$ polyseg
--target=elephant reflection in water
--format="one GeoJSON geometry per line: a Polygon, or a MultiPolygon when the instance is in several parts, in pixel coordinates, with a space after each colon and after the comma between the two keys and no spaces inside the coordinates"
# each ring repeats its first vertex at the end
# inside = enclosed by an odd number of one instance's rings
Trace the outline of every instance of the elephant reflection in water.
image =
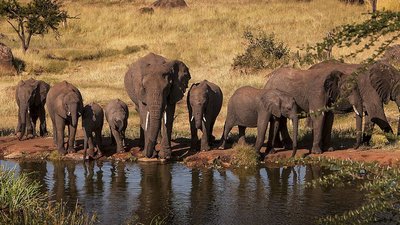
{"type": "Polygon", "coordinates": [[[48,187],[47,186],[46,180],[47,170],[47,163],[46,161],[28,162],[24,161],[20,161],[19,164],[20,171],[23,173],[29,174],[28,179],[31,181],[35,181],[39,183],[41,191],[46,192],[48,187]]]}
{"type": "Polygon", "coordinates": [[[84,164],[84,166],[85,186],[86,193],[89,194],[96,192],[101,193],[103,193],[104,189],[103,176],[102,166],[102,162],[96,161],[89,161],[84,164]],[[99,169],[96,173],[96,181],[94,178],[95,173],[94,172],[95,167],[96,163],[99,169]]]}
{"type": "Polygon", "coordinates": [[[215,205],[213,208],[213,203],[215,200],[215,195],[213,169],[201,170],[193,169],[191,172],[192,177],[191,181],[191,185],[190,199],[191,205],[189,211],[189,219],[188,224],[195,224],[200,222],[198,221],[209,221],[211,220],[210,216],[215,214],[215,205]]]}
{"type": "Polygon", "coordinates": [[[164,220],[166,224],[171,224],[173,219],[172,204],[171,200],[173,196],[172,187],[171,165],[162,165],[157,164],[153,165],[140,165],[141,175],[140,188],[141,186],[141,192],[139,196],[139,206],[133,214],[138,216],[139,223],[146,224],[150,224],[155,217],[158,216],[166,220],[164,220]]]}
{"type": "Polygon", "coordinates": [[[76,166],[75,162],[61,162],[53,161],[54,171],[53,178],[54,182],[54,186],[52,192],[55,200],[60,201],[67,202],[69,206],[74,206],[78,200],[78,195],[76,179],[75,170],[76,166]]]}

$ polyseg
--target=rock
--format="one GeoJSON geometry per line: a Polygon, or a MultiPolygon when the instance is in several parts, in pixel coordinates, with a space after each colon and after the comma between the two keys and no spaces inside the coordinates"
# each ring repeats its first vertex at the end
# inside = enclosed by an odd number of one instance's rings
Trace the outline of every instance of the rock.
{"type": "Polygon", "coordinates": [[[11,49],[4,44],[0,42],[0,75],[14,75],[16,74],[16,70],[13,64],[13,55],[11,49]]]}
{"type": "Polygon", "coordinates": [[[385,52],[382,58],[382,60],[386,61],[395,66],[399,67],[400,65],[400,45],[396,45],[389,47],[385,52]]]}
{"type": "Polygon", "coordinates": [[[143,7],[139,9],[139,12],[142,14],[152,14],[154,13],[154,9],[151,7],[143,7]]]}
{"type": "Polygon", "coordinates": [[[152,4],[153,7],[166,8],[183,8],[187,7],[187,5],[185,1],[183,0],[158,0],[152,4]]]}

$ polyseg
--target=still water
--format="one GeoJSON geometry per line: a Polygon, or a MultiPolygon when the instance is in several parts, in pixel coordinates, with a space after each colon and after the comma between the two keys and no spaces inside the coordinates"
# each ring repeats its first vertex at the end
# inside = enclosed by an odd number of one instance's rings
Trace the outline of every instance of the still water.
{"type": "Polygon", "coordinates": [[[305,183],[320,177],[329,172],[317,166],[299,166],[283,168],[273,168],[263,167],[253,171],[217,170],[206,170],[190,169],[180,163],[174,163],[165,165],[115,162],[28,162],[4,161],[0,160],[0,164],[10,168],[16,168],[17,173],[29,173],[30,178],[39,182],[42,186],[42,190],[51,194],[53,199],[65,201],[70,208],[78,201],[88,213],[97,212],[99,224],[123,224],[134,219],[139,223],[149,224],[154,217],[158,215],[166,219],[167,224],[288,224],[313,224],[316,218],[325,215],[331,215],[355,208],[361,204],[363,195],[354,188],[338,188],[330,189],[305,187],[305,183]]]}

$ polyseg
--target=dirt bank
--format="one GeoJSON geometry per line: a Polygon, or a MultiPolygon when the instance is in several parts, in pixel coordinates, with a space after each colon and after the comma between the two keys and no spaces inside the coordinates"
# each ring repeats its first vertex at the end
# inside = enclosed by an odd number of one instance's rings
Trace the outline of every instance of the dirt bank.
{"type": "MultiPolygon", "coordinates": [[[[78,152],[73,154],[68,154],[65,156],[59,156],[56,151],[51,137],[38,138],[20,141],[15,136],[3,137],[0,138],[0,155],[6,159],[50,159],[73,160],[83,160],[83,139],[81,134],[78,134],[77,140],[78,148],[78,152]]],[[[206,152],[196,152],[190,150],[190,140],[186,139],[178,139],[173,141],[172,145],[173,153],[173,160],[182,161],[190,167],[208,167],[212,166],[225,167],[229,167],[232,159],[235,157],[235,150],[230,149],[224,150],[213,150],[206,152]]],[[[330,152],[326,152],[321,155],[308,155],[311,157],[316,157],[320,156],[329,158],[369,162],[376,162],[382,165],[400,166],[400,150],[364,149],[359,150],[351,149],[347,149],[330,152]]],[[[130,152],[116,154],[114,149],[110,144],[109,138],[104,138],[104,150],[106,154],[99,160],[110,160],[133,161],[137,160],[142,161],[158,161],[156,160],[147,160],[143,158],[138,145],[138,140],[128,140],[130,152]]],[[[266,157],[266,161],[273,162],[290,157],[292,151],[280,151],[277,153],[266,157]]],[[[310,151],[301,148],[296,155],[299,157],[306,156],[310,151]]]]}

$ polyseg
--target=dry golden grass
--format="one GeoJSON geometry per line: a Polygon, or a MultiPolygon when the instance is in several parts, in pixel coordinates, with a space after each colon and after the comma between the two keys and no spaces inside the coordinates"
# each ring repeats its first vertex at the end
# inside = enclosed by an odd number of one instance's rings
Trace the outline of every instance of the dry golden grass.
{"type": "MultiPolygon", "coordinates": [[[[85,103],[95,101],[105,105],[110,99],[119,98],[133,106],[124,89],[123,78],[129,64],[150,51],[171,58],[181,59],[189,66],[192,76],[191,83],[206,79],[220,85],[224,94],[224,105],[216,124],[216,136],[220,135],[226,114],[226,105],[230,97],[238,87],[246,85],[262,87],[266,80],[267,71],[249,75],[231,70],[232,59],[238,54],[244,51],[243,32],[247,29],[254,31],[274,32],[277,39],[283,41],[293,50],[304,44],[312,44],[322,39],[329,30],[339,25],[361,21],[366,17],[363,13],[367,12],[367,6],[354,6],[342,4],[335,0],[316,0],[309,2],[248,0],[188,1],[189,9],[163,10],[156,9],[154,15],[140,14],[137,10],[150,2],[93,1],[65,1],[65,7],[71,15],[80,18],[69,20],[66,28],[60,29],[62,36],[56,40],[52,34],[41,37],[34,37],[29,51],[24,55],[21,50],[16,35],[5,21],[0,21],[0,32],[6,35],[6,39],[0,40],[13,48],[14,55],[27,63],[26,72],[17,77],[0,77],[0,118],[2,118],[0,129],[11,129],[16,126],[17,116],[17,109],[14,98],[13,87],[21,79],[26,79],[38,73],[42,74],[35,78],[42,79],[51,83],[66,80],[74,84],[81,90],[85,103]],[[147,50],[127,55],[119,54],[94,60],[74,61],[63,61],[47,58],[49,54],[59,57],[70,58],[109,49],[121,50],[128,46],[147,45],[147,50]]],[[[185,100],[177,107],[174,137],[189,136],[188,118],[185,100]]],[[[134,139],[137,135],[138,120],[134,107],[130,107],[129,134],[134,139]]],[[[334,126],[341,129],[350,126],[350,117],[342,118],[334,126]]],[[[367,52],[352,61],[358,61],[369,56],[367,52]]],[[[337,54],[345,54],[348,50],[339,50],[337,54]]]]}

